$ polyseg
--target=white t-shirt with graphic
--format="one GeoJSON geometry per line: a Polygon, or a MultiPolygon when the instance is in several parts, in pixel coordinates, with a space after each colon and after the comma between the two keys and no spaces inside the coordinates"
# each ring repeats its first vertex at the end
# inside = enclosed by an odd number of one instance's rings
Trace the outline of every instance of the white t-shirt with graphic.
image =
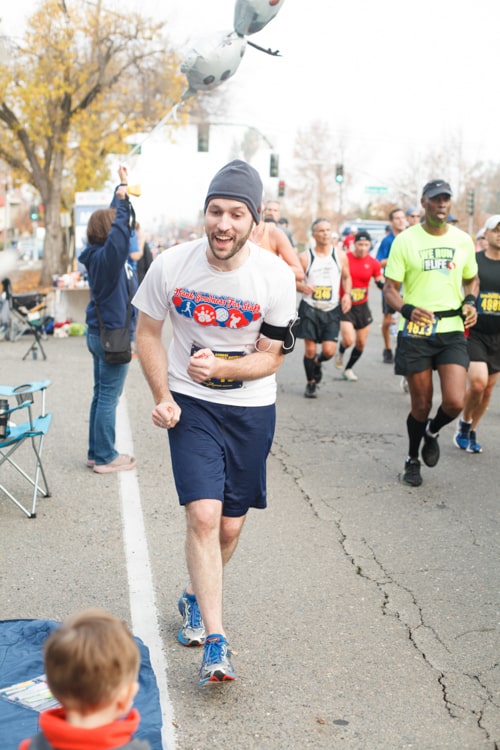
{"type": "Polygon", "coordinates": [[[268,251],[250,242],[250,256],[237,270],[225,272],[217,270],[207,260],[207,239],[203,238],[172,247],[156,258],[133,299],[134,306],[156,320],[163,320],[169,315],[173,333],[168,353],[170,389],[197,398],[218,403],[251,406],[268,405],[274,403],[276,396],[276,380],[274,375],[250,381],[215,381],[207,385],[195,383],[187,374],[188,361],[195,348],[208,348],[221,357],[237,357],[254,352],[263,321],[274,326],[286,326],[295,315],[296,297],[294,274],[286,263],[268,251]]]}

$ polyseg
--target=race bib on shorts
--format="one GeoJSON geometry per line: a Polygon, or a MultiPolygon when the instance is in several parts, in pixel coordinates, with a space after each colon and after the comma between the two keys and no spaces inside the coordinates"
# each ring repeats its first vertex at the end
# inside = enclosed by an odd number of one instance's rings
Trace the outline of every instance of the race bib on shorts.
{"type": "Polygon", "coordinates": [[[438,321],[437,319],[432,323],[419,324],[405,319],[404,326],[402,330],[402,335],[406,337],[421,338],[433,338],[436,334],[438,321]]]}
{"type": "MultiPolygon", "coordinates": [[[[216,389],[225,389],[223,390],[241,388],[244,381],[226,378],[210,378],[200,384],[203,386],[216,389]]],[[[212,351],[215,357],[226,360],[241,358],[246,353],[242,352],[222,352],[212,351]]],[[[191,348],[191,356],[202,348],[202,347],[193,344],[191,348]]]]}

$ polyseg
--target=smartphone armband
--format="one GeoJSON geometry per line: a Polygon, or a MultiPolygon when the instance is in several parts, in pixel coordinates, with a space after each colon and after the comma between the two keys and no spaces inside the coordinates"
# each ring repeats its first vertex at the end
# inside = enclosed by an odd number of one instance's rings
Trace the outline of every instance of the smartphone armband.
{"type": "Polygon", "coordinates": [[[294,316],[285,326],[273,326],[264,321],[260,330],[260,334],[270,339],[282,341],[282,353],[287,354],[292,352],[295,346],[296,340],[296,330],[300,320],[298,316],[294,316]]]}

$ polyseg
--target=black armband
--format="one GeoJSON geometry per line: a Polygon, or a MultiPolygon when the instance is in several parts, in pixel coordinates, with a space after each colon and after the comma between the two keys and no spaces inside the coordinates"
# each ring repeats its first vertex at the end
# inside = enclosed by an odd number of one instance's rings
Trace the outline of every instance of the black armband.
{"type": "Polygon", "coordinates": [[[407,303],[401,307],[400,312],[403,317],[408,320],[410,320],[413,312],[415,308],[416,310],[415,306],[407,303]]]}
{"type": "Polygon", "coordinates": [[[295,347],[296,339],[295,331],[301,319],[297,316],[289,321],[288,325],[284,326],[274,326],[269,324],[264,321],[261,326],[260,333],[267,338],[274,340],[278,340],[283,342],[282,347],[282,353],[285,354],[291,353],[295,347]]]}
{"type": "Polygon", "coordinates": [[[471,306],[475,308],[477,307],[477,300],[474,294],[467,294],[464,299],[462,303],[462,306],[466,304],[471,306]]]}
{"type": "Polygon", "coordinates": [[[383,290],[384,286],[384,281],[380,281],[375,280],[375,283],[377,287],[381,290],[383,290]]]}

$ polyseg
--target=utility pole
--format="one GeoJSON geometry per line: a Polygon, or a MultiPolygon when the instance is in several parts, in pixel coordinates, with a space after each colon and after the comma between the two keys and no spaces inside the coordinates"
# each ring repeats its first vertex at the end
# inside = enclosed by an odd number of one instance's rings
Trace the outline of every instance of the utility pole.
{"type": "Polygon", "coordinates": [[[335,178],[338,185],[339,205],[339,215],[342,216],[343,210],[343,196],[344,174],[344,166],[342,162],[336,164],[336,174],[335,178]]]}
{"type": "Polygon", "coordinates": [[[470,188],[467,192],[467,199],[466,199],[468,215],[469,215],[468,226],[468,233],[472,235],[473,229],[473,221],[475,206],[475,188],[470,188]]]}

